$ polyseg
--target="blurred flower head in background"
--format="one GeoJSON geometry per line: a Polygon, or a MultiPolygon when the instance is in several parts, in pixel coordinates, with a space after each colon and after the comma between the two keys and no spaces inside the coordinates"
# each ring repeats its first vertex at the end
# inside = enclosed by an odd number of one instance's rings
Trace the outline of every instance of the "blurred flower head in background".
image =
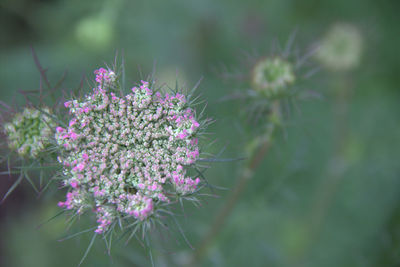
{"type": "Polygon", "coordinates": [[[83,18],[75,24],[75,37],[79,44],[84,47],[88,49],[93,49],[99,51],[111,48],[111,47],[116,38],[117,40],[116,31],[116,24],[118,16],[118,13],[120,13],[121,4],[124,2],[120,0],[115,0],[113,1],[104,1],[103,3],[99,2],[99,6],[101,7],[100,11],[83,18]]]}
{"type": "Polygon", "coordinates": [[[359,65],[361,59],[362,49],[362,36],[357,27],[351,24],[341,23],[337,23],[331,27],[319,44],[319,47],[316,53],[316,58],[327,68],[336,71],[345,71],[353,69],[359,65]]]}
{"type": "Polygon", "coordinates": [[[76,25],[75,34],[76,38],[81,45],[88,48],[96,48],[100,50],[110,47],[114,37],[113,23],[111,19],[107,17],[97,15],[97,16],[88,17],[83,19],[76,25]]]}

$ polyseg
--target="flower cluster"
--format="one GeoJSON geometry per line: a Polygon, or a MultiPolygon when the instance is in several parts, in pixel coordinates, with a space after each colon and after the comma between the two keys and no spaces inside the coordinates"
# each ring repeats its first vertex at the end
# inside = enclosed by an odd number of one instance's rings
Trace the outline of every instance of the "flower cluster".
{"type": "Polygon", "coordinates": [[[358,65],[361,58],[362,48],[362,37],[360,32],[355,26],[348,24],[341,23],[333,26],[324,38],[319,44],[319,48],[316,54],[317,59],[328,68],[334,70],[347,70],[352,69],[358,65]]]}
{"type": "Polygon", "coordinates": [[[268,58],[259,61],[254,67],[252,71],[252,83],[255,89],[260,92],[264,94],[268,97],[274,97],[279,95],[285,92],[288,86],[292,84],[295,79],[295,75],[293,71],[292,65],[288,62],[278,57],[268,58]]]}
{"type": "Polygon", "coordinates": [[[35,158],[50,144],[50,139],[54,133],[55,123],[45,114],[51,114],[50,108],[44,107],[42,108],[42,112],[34,108],[26,107],[22,112],[15,115],[10,122],[4,124],[4,131],[6,135],[9,148],[24,157],[35,158]]]}
{"type": "Polygon", "coordinates": [[[115,84],[115,73],[102,68],[95,71],[97,87],[81,100],[72,100],[64,103],[72,117],[67,128],[56,127],[56,140],[62,151],[58,161],[64,165],[64,184],[70,188],[65,201],[58,203],[60,207],[75,210],[79,213],[91,208],[96,214],[98,219],[97,233],[105,233],[117,218],[132,218],[143,221],[155,212],[158,204],[167,203],[175,196],[190,194],[197,189],[200,179],[187,175],[187,168],[194,164],[199,156],[198,140],[196,134],[200,125],[196,119],[194,110],[190,108],[185,96],[179,93],[171,95],[153,91],[148,82],[142,81],[140,86],[131,88],[131,93],[124,96],[117,95],[112,89],[115,84]]]}

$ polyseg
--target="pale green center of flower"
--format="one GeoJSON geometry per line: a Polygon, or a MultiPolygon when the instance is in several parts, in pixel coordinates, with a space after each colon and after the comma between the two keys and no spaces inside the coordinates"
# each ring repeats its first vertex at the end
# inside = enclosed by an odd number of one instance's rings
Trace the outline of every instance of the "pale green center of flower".
{"type": "Polygon", "coordinates": [[[268,96],[274,96],[285,91],[289,85],[293,83],[295,79],[295,73],[294,75],[292,64],[278,57],[274,58],[268,58],[260,61],[254,66],[252,76],[252,82],[255,89],[264,93],[268,96]]]}

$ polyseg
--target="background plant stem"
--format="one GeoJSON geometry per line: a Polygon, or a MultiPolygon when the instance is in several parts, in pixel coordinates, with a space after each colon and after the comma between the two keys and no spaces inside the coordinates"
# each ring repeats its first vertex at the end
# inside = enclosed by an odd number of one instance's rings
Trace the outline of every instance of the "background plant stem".
{"type": "Polygon", "coordinates": [[[280,117],[279,110],[279,102],[273,102],[272,111],[270,117],[272,122],[268,125],[264,134],[259,138],[258,143],[250,152],[249,160],[240,175],[235,186],[232,190],[226,201],[220,209],[209,230],[199,244],[192,258],[189,266],[196,266],[200,264],[203,258],[207,254],[208,250],[218,235],[220,231],[229,217],[245,189],[248,183],[253,176],[258,167],[266,155],[271,144],[272,137],[276,127],[276,119],[280,117]]]}
{"type": "Polygon", "coordinates": [[[332,157],[329,161],[325,175],[317,189],[315,195],[315,200],[311,210],[309,221],[309,241],[302,254],[297,260],[297,262],[304,262],[311,250],[316,240],[321,233],[326,217],[331,206],[338,188],[344,177],[344,174],[350,165],[345,158],[346,148],[348,144],[349,134],[349,125],[348,121],[349,111],[349,103],[351,103],[351,94],[352,92],[349,77],[343,74],[337,76],[337,83],[332,94],[334,99],[333,108],[333,112],[334,116],[333,120],[334,124],[333,150],[332,157]]]}

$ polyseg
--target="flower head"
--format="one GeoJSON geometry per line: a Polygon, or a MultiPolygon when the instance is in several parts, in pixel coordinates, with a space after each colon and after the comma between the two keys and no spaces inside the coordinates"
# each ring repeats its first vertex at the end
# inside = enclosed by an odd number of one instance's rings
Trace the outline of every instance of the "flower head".
{"type": "Polygon", "coordinates": [[[50,108],[44,107],[42,108],[43,112],[36,109],[27,107],[20,113],[16,113],[10,122],[4,124],[4,131],[6,135],[9,148],[14,151],[19,155],[24,157],[35,158],[50,144],[50,138],[54,134],[53,130],[55,126],[54,122],[45,114],[51,114],[50,108]]]}
{"type": "Polygon", "coordinates": [[[266,58],[261,60],[253,66],[252,75],[252,82],[254,89],[264,94],[268,97],[274,97],[280,95],[286,91],[288,86],[292,84],[295,80],[295,75],[293,69],[292,64],[286,61],[279,57],[275,57],[271,58],[266,58]]]}
{"type": "Polygon", "coordinates": [[[354,68],[360,63],[362,48],[362,37],[358,29],[352,25],[341,23],[333,26],[320,43],[319,48],[316,54],[317,59],[328,68],[334,70],[349,70],[354,68]]]}
{"type": "Polygon", "coordinates": [[[102,68],[95,71],[97,86],[93,91],[81,100],[74,99],[65,103],[71,115],[68,128],[57,127],[56,140],[62,151],[58,161],[64,165],[64,185],[70,188],[65,202],[60,202],[59,206],[74,210],[79,213],[90,207],[97,215],[99,225],[95,233],[105,233],[117,218],[133,218],[137,220],[145,220],[155,213],[160,204],[167,203],[175,196],[193,193],[198,187],[200,179],[188,175],[187,168],[194,164],[199,156],[199,149],[197,135],[200,125],[196,118],[196,113],[188,104],[185,95],[178,93],[164,95],[153,90],[148,82],[142,81],[140,85],[132,88],[129,94],[122,96],[111,90],[115,85],[114,72],[102,68]]]}

